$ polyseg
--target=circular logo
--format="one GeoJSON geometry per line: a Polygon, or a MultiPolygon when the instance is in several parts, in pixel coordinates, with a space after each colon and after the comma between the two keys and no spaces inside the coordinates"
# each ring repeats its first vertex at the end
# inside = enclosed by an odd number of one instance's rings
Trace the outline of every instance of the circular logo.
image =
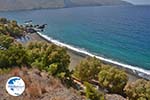
{"type": "Polygon", "coordinates": [[[25,84],[23,80],[19,77],[13,77],[9,78],[6,84],[6,89],[9,94],[13,96],[19,96],[24,92],[25,88],[25,84]]]}

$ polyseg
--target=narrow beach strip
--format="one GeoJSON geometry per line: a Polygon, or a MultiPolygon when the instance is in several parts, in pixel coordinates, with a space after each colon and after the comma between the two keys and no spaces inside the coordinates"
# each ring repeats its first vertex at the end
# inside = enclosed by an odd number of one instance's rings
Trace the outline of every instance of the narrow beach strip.
{"type": "Polygon", "coordinates": [[[146,70],[141,68],[138,68],[138,67],[125,64],[119,62],[109,59],[98,56],[88,52],[85,50],[78,48],[76,48],[67,44],[61,42],[57,40],[50,38],[52,37],[48,37],[48,36],[43,34],[39,32],[37,32],[38,35],[46,40],[47,40],[59,46],[68,48],[69,49],[74,51],[88,56],[95,57],[105,62],[118,66],[122,67],[130,71],[131,73],[131,71],[135,74],[139,76],[148,80],[150,80],[150,70],[146,70]]]}

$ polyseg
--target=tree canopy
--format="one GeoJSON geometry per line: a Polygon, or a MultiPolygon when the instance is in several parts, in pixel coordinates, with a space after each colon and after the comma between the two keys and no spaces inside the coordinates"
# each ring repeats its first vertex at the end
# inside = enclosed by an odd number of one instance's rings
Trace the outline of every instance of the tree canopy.
{"type": "Polygon", "coordinates": [[[98,61],[98,59],[94,57],[92,58],[93,57],[89,57],[79,63],[76,67],[74,72],[74,76],[78,78],[83,81],[90,81],[91,79],[95,79],[97,76],[99,72],[101,67],[101,63],[99,59],[98,61]]]}
{"type": "Polygon", "coordinates": [[[134,82],[130,83],[129,83],[126,85],[124,89],[126,94],[129,99],[130,100],[150,100],[150,81],[147,81],[143,79],[140,79],[134,82]]]}
{"type": "Polygon", "coordinates": [[[23,27],[19,26],[17,22],[14,20],[8,20],[5,18],[0,18],[0,34],[9,35],[16,38],[24,35],[24,33],[25,29],[23,27]]]}
{"type": "Polygon", "coordinates": [[[95,87],[93,87],[90,83],[86,82],[84,82],[84,84],[86,87],[85,91],[87,99],[92,100],[106,100],[104,98],[104,94],[103,94],[97,90],[96,91],[95,87]]]}
{"type": "Polygon", "coordinates": [[[106,65],[102,67],[101,70],[98,75],[99,83],[101,87],[106,88],[109,92],[114,93],[122,94],[123,93],[123,89],[125,86],[128,80],[127,74],[122,70],[120,70],[117,68],[113,67],[109,65],[106,65]]]}
{"type": "Polygon", "coordinates": [[[15,66],[19,66],[20,67],[24,65],[28,65],[29,63],[28,55],[25,48],[21,46],[23,45],[20,44],[15,44],[11,46],[7,49],[5,50],[0,50],[0,68],[10,68],[15,66]]]}
{"type": "Polygon", "coordinates": [[[55,76],[57,75],[57,76],[61,75],[60,76],[69,74],[69,68],[70,58],[66,51],[66,49],[64,48],[59,47],[53,44],[49,44],[44,42],[32,42],[28,45],[27,50],[28,48],[28,53],[31,59],[30,58],[31,62],[32,67],[33,66],[37,66],[39,69],[49,71],[50,73],[51,74],[55,76]]]}
{"type": "Polygon", "coordinates": [[[7,49],[12,45],[13,42],[14,44],[14,39],[11,37],[1,34],[0,35],[0,46],[7,49]]]}

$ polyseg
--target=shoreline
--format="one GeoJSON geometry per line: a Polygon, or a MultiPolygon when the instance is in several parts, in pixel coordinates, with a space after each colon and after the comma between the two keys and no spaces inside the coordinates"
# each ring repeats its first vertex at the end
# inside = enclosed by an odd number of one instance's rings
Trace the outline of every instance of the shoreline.
{"type": "MultiPolygon", "coordinates": [[[[73,50],[70,48],[66,47],[67,48],[67,52],[70,56],[71,57],[70,61],[71,61],[70,65],[70,69],[73,70],[75,67],[80,61],[88,56],[90,56],[90,55],[82,53],[83,52],[78,52],[74,50],[73,50]]],[[[129,78],[129,82],[132,82],[136,80],[141,78],[145,78],[145,79],[150,80],[150,79],[147,78],[148,77],[140,76],[138,72],[135,71],[135,72],[131,69],[123,67],[123,66],[111,63],[112,62],[108,62],[100,59],[103,63],[107,64],[114,65],[119,68],[125,70],[129,78]]],[[[32,39],[30,40],[40,41],[44,41],[55,44],[62,47],[64,47],[66,46],[63,46],[57,43],[52,43],[55,41],[49,41],[51,40],[47,39],[43,36],[42,35],[41,33],[35,33],[30,35],[32,39]]]]}

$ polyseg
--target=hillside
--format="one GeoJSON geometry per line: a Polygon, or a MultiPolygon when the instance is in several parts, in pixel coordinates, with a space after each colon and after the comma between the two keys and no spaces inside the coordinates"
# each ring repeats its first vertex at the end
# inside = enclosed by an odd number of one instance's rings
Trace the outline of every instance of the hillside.
{"type": "Polygon", "coordinates": [[[107,5],[105,6],[110,5],[130,5],[130,4],[124,1],[120,0],[64,0],[66,5],[67,6],[71,7],[76,6],[100,6],[107,5]]]}
{"type": "MultiPolygon", "coordinates": [[[[28,34],[20,24],[19,26],[15,20],[9,20],[5,18],[0,18],[0,78],[0,100],[150,100],[150,81],[142,79],[136,79],[135,81],[129,82],[129,78],[130,78],[125,70],[120,69],[115,66],[105,63],[94,57],[88,57],[81,60],[76,65],[74,70],[72,71],[69,70],[70,64],[75,58],[71,59],[73,56],[69,55],[67,49],[63,48],[51,43],[46,42],[42,37],[38,37],[42,39],[40,40],[32,36],[35,34],[28,34]],[[6,92],[6,83],[9,77],[18,76],[24,80],[25,84],[25,90],[22,95],[18,97],[14,97],[10,95],[6,92]],[[29,36],[31,40],[24,44],[19,44],[21,43],[15,40],[21,36],[21,38],[25,37],[24,35],[29,36]],[[24,31],[24,34],[21,34],[22,31],[24,31]],[[17,36],[20,32],[19,37],[17,36]]],[[[8,83],[11,88],[12,86],[11,91],[15,92],[13,87],[19,89],[15,85],[8,83]]]]}
{"type": "Polygon", "coordinates": [[[24,67],[25,68],[16,68],[12,69],[9,73],[5,74],[1,74],[0,77],[0,90],[1,88],[0,95],[0,100],[85,100],[85,99],[81,97],[75,89],[71,88],[69,89],[64,86],[59,79],[53,77],[49,75],[48,74],[48,73],[40,71],[37,69],[28,69],[24,67]],[[21,77],[24,81],[26,85],[26,88],[24,92],[21,96],[17,97],[14,97],[8,94],[5,90],[5,85],[6,83],[8,78],[13,76],[17,76],[21,77]]]}
{"type": "Polygon", "coordinates": [[[129,5],[131,4],[124,1],[118,0],[0,0],[0,11],[16,10],[23,10],[34,9],[49,8],[59,8],[70,7],[85,6],[94,6],[109,5],[129,5]]]}

